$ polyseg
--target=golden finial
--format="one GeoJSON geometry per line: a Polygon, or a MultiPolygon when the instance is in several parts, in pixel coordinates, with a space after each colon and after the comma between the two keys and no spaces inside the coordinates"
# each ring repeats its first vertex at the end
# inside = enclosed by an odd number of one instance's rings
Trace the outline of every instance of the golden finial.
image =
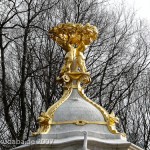
{"type": "Polygon", "coordinates": [[[60,24],[55,27],[52,28],[49,32],[50,38],[51,38],[58,43],[57,44],[63,48],[66,51],[65,62],[61,70],[60,75],[57,79],[62,82],[64,83],[67,88],[71,86],[71,87],[78,88],[80,87],[80,83],[86,84],[90,82],[90,77],[85,64],[85,58],[83,54],[83,53],[87,47],[89,45],[95,40],[96,40],[98,35],[98,31],[96,27],[88,23],[84,25],[80,24],[67,23],[65,24],[60,24]],[[74,84],[72,84],[73,82],[74,80],[74,84]]]}
{"type": "MultiPolygon", "coordinates": [[[[114,113],[109,114],[105,109],[94,102],[87,97],[84,93],[84,88],[90,81],[90,76],[87,70],[85,63],[85,58],[83,54],[85,50],[93,41],[97,39],[98,35],[98,31],[96,27],[88,23],[84,25],[80,24],[67,23],[65,24],[60,24],[53,28],[49,30],[49,34],[52,39],[60,46],[66,51],[65,61],[63,66],[61,69],[59,77],[57,78],[60,82],[64,84],[64,91],[62,97],[53,105],[45,112],[41,113],[41,115],[38,119],[40,125],[38,131],[32,134],[35,136],[39,134],[47,134],[50,130],[52,125],[57,125],[70,124],[81,125],[92,124],[103,125],[107,126],[111,133],[116,134],[120,134],[116,129],[115,125],[120,120],[116,117],[114,113]],[[73,88],[76,88],[82,98],[91,104],[95,107],[103,114],[105,121],[99,121],[79,120],[72,120],[60,122],[57,122],[53,121],[54,114],[57,109],[69,98],[73,90],[73,88]]],[[[124,133],[123,136],[125,136],[124,133]]]]}

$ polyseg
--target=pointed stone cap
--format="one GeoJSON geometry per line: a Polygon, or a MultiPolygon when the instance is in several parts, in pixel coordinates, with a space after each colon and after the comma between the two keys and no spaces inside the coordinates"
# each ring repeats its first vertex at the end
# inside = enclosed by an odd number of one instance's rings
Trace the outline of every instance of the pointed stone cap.
{"type": "MultiPolygon", "coordinates": [[[[126,137],[124,136],[115,129],[115,121],[113,126],[112,127],[109,123],[110,120],[109,115],[106,110],[95,103],[86,97],[84,93],[83,93],[77,89],[72,89],[72,90],[69,97],[64,101],[59,100],[59,101],[46,112],[48,116],[49,115],[52,114],[52,118],[53,118],[49,124],[49,129],[48,131],[44,133],[45,132],[36,135],[37,138],[52,139],[65,139],[73,138],[77,140],[79,136],[83,136],[81,132],[84,131],[88,132],[88,136],[92,138],[103,139],[122,139],[126,140],[126,137]]],[[[114,117],[115,118],[111,118],[112,119],[116,118],[114,117]]],[[[112,120],[111,123],[113,122],[112,120]]]]}
{"type": "MultiPolygon", "coordinates": [[[[114,134],[109,130],[104,116],[98,108],[91,103],[89,102],[85,99],[86,97],[81,96],[78,90],[77,89],[73,89],[70,96],[55,110],[51,127],[48,133],[44,134],[40,134],[35,136],[30,137],[29,141],[30,143],[21,146],[17,148],[14,149],[17,150],[49,150],[47,149],[56,150],[83,150],[85,141],[83,131],[86,131],[88,133],[87,140],[87,149],[92,150],[117,150],[115,149],[122,150],[142,150],[142,149],[131,143],[126,141],[126,138],[124,137],[119,133],[114,134]]],[[[54,106],[57,107],[57,105],[54,106]]]]}
{"type": "Polygon", "coordinates": [[[98,134],[110,134],[112,137],[113,135],[109,130],[107,127],[106,122],[102,113],[94,106],[81,97],[77,89],[73,89],[73,90],[70,96],[63,104],[58,107],[54,114],[53,121],[54,122],[58,123],[51,126],[51,129],[48,134],[55,134],[71,132],[78,131],[85,131],[94,132],[98,134]]]}

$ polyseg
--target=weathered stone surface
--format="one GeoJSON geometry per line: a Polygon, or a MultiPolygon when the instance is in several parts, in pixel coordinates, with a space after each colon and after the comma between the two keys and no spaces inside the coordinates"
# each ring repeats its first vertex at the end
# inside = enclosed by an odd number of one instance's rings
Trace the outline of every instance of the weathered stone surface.
{"type": "MultiPolygon", "coordinates": [[[[34,137],[30,137],[30,144],[26,145],[23,145],[19,147],[15,148],[15,150],[89,150],[139,150],[143,150],[142,149],[126,141],[126,138],[125,138],[119,134],[112,134],[108,129],[106,125],[88,124],[81,126],[80,126],[73,124],[67,124],[63,125],[52,125],[52,127],[48,134],[42,134],[34,137]],[[85,141],[83,133],[83,131],[86,131],[88,135],[87,138],[87,149],[83,148],[85,141]]],[[[54,115],[54,120],[55,122],[59,122],[75,120],[100,121],[105,121],[103,116],[99,110],[91,104],[84,100],[78,93],[76,89],[74,89],[71,95],[56,111],[54,115]]]]}
{"type": "MultiPolygon", "coordinates": [[[[104,118],[100,111],[95,107],[91,104],[85,101],[78,93],[76,89],[74,89],[71,95],[67,101],[60,106],[57,110],[54,115],[54,121],[58,122],[67,121],[78,120],[97,121],[104,121],[104,118]]],[[[98,133],[110,133],[107,127],[103,125],[91,124],[87,124],[83,126],[78,126],[74,124],[67,124],[63,125],[53,125],[49,133],[59,133],[71,131],[90,131],[98,133]]]]}
{"type": "MultiPolygon", "coordinates": [[[[134,145],[129,142],[121,140],[100,140],[90,139],[89,137],[88,142],[88,147],[86,147],[90,150],[142,150],[142,149],[134,145]]],[[[37,144],[22,146],[15,149],[17,150],[49,150],[84,150],[82,149],[83,143],[83,139],[79,139],[77,140],[66,142],[65,141],[58,144],[54,143],[48,144],[37,144]]]]}

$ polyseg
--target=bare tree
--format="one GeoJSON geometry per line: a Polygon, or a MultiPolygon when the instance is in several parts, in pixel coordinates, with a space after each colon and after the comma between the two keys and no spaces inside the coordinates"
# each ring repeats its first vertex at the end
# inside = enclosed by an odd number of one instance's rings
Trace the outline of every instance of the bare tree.
{"type": "MultiPolygon", "coordinates": [[[[0,131],[1,135],[0,140],[6,141],[9,139],[13,140],[20,139],[27,140],[30,132],[37,128],[36,119],[41,111],[45,111],[52,104],[59,99],[62,93],[62,88],[57,84],[56,79],[63,62],[64,53],[59,46],[49,39],[48,34],[49,29],[59,23],[71,22],[76,23],[81,23],[85,24],[89,22],[97,26],[99,30],[99,36],[96,42],[89,46],[85,53],[88,70],[91,74],[92,80],[91,84],[86,88],[86,92],[89,97],[104,107],[110,112],[114,110],[120,119],[121,130],[126,133],[129,140],[147,150],[149,145],[149,128],[148,124],[149,112],[149,88],[148,72],[145,77],[149,63],[149,49],[148,32],[149,28],[145,27],[143,21],[137,21],[134,17],[134,13],[126,9],[126,7],[116,6],[108,10],[109,0],[103,0],[99,1],[95,0],[65,0],[61,1],[51,0],[31,0],[19,1],[13,0],[7,1],[3,0],[0,4],[2,8],[0,14],[0,46],[1,54],[0,79],[1,83],[0,90],[1,95],[0,100],[1,106],[0,110],[1,122],[0,120],[1,127],[0,131]]],[[[1,143],[1,148],[8,149],[17,145],[6,145],[1,143]]]]}

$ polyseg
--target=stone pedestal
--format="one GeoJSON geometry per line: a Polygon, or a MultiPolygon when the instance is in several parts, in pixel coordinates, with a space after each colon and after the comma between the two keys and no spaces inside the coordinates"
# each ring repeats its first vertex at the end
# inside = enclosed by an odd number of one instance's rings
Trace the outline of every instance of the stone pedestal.
{"type": "Polygon", "coordinates": [[[87,147],[86,149],[84,148],[85,138],[83,134],[83,132],[75,131],[73,132],[69,132],[57,134],[45,135],[40,135],[35,137],[31,137],[27,144],[21,146],[14,149],[15,150],[142,150],[142,149],[131,143],[126,141],[126,139],[118,135],[106,134],[99,134],[91,132],[88,132],[87,143],[87,147]]]}
{"type": "MultiPolygon", "coordinates": [[[[129,142],[126,141],[126,137],[122,136],[122,134],[118,132],[119,133],[111,133],[106,124],[102,124],[92,123],[82,124],[66,123],[64,124],[56,124],[52,125],[50,130],[49,132],[45,134],[41,134],[34,136],[30,137],[26,144],[25,144],[14,149],[15,150],[142,150],[142,149],[129,142]]],[[[60,106],[59,107],[55,113],[54,116],[53,120],[56,122],[62,122],[76,120],[83,120],[92,121],[94,122],[99,121],[104,122],[105,120],[103,116],[99,110],[90,103],[86,101],[81,97],[76,89],[74,89],[71,94],[69,98],[60,106]]]]}
{"type": "Polygon", "coordinates": [[[97,141],[93,139],[88,138],[88,144],[87,149],[83,149],[83,144],[84,140],[79,138],[78,140],[70,141],[68,141],[68,142],[64,140],[63,142],[59,143],[52,143],[46,144],[48,143],[38,144],[39,143],[27,145],[23,145],[14,149],[15,150],[143,150],[130,142],[126,142],[121,140],[101,140],[97,141]]]}

